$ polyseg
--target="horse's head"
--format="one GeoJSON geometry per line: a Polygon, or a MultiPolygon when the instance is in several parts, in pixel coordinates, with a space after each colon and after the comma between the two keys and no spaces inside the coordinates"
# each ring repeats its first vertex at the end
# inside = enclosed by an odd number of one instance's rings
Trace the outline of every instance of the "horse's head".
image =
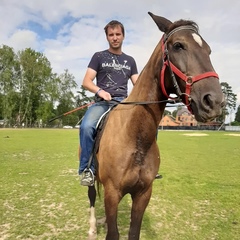
{"type": "Polygon", "coordinates": [[[198,28],[197,24],[191,21],[181,20],[173,23],[165,18],[149,13],[161,31],[165,33],[161,41],[163,58],[163,65],[160,75],[161,81],[161,88],[165,96],[169,98],[169,94],[173,93],[177,94],[188,107],[189,110],[194,114],[197,121],[205,122],[211,120],[220,115],[224,104],[224,98],[219,81],[218,76],[214,70],[210,60],[210,56],[211,50],[209,46],[198,33],[198,28]],[[171,81],[165,81],[165,79],[171,79],[171,81]]]}

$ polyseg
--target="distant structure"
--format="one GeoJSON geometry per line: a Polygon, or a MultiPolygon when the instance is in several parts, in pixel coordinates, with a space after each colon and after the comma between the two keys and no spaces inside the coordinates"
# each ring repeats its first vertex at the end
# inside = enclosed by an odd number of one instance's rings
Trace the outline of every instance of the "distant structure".
{"type": "Polygon", "coordinates": [[[196,121],[195,117],[191,114],[187,108],[183,107],[184,108],[179,109],[176,114],[176,118],[175,118],[171,115],[165,115],[162,119],[159,125],[159,127],[172,127],[173,129],[176,128],[182,128],[187,127],[189,130],[191,127],[195,129],[198,128],[203,128],[216,129],[221,126],[221,123],[214,121],[206,123],[201,123],[196,121]]]}
{"type": "Polygon", "coordinates": [[[176,118],[170,115],[165,115],[162,119],[159,125],[160,126],[197,126],[198,124],[198,122],[196,121],[194,116],[189,112],[187,108],[181,108],[181,109],[177,111],[176,118]]]}

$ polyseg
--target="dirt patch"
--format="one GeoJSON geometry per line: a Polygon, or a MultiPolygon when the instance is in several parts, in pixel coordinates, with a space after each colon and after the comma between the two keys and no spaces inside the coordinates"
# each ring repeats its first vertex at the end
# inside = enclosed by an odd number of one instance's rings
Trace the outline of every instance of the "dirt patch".
{"type": "Polygon", "coordinates": [[[204,133],[187,133],[182,135],[189,136],[208,136],[208,134],[204,133]]]}
{"type": "Polygon", "coordinates": [[[224,134],[227,135],[232,136],[236,136],[240,137],[240,133],[233,133],[231,134],[224,134]]]}

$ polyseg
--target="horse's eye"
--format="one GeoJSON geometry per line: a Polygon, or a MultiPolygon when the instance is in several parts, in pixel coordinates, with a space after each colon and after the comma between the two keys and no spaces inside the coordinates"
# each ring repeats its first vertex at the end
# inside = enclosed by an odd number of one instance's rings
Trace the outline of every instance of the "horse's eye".
{"type": "Polygon", "coordinates": [[[175,50],[179,50],[184,49],[183,45],[181,43],[177,42],[175,43],[174,43],[173,47],[175,50]]]}

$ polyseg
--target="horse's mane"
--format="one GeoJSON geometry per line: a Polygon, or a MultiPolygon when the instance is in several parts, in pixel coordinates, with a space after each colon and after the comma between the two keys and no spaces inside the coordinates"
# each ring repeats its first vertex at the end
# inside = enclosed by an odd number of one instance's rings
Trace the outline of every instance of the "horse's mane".
{"type": "Polygon", "coordinates": [[[177,21],[176,21],[172,24],[170,26],[166,33],[167,34],[169,33],[174,29],[181,26],[193,26],[191,27],[195,28],[196,32],[199,33],[199,28],[197,23],[193,21],[189,20],[185,20],[181,19],[177,21]]]}

